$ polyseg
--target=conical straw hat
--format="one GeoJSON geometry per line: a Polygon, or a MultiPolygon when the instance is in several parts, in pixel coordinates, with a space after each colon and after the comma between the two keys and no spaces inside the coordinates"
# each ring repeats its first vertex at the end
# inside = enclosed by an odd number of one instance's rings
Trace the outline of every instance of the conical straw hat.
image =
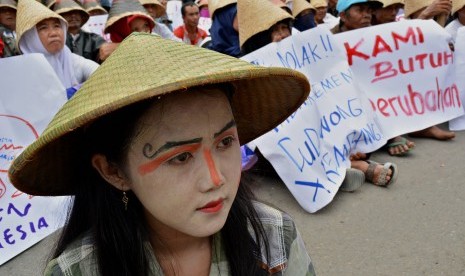
{"type": "Polygon", "coordinates": [[[302,74],[291,69],[256,66],[244,61],[209,50],[165,39],[145,33],[133,33],[121,43],[115,51],[93,74],[83,85],[79,91],[58,112],[38,139],[23,151],[13,162],[9,171],[10,180],[20,190],[32,195],[68,195],[73,194],[79,182],[76,164],[87,146],[84,129],[97,119],[129,105],[149,99],[153,99],[177,91],[189,91],[189,88],[214,84],[228,83],[234,87],[231,104],[241,143],[246,143],[271,130],[287,118],[307,99],[310,88],[307,78],[302,74]]]}
{"type": "Polygon", "coordinates": [[[453,0],[452,3],[452,9],[451,14],[453,15],[459,10],[465,6],[465,0],[453,0]]]}
{"type": "Polygon", "coordinates": [[[285,3],[283,1],[279,0],[269,0],[270,2],[276,6],[277,6],[282,9],[283,9],[290,14],[292,14],[291,8],[285,3]]]}
{"type": "Polygon", "coordinates": [[[0,7],[7,7],[17,10],[17,2],[13,0],[0,0],[0,7]]]}
{"type": "Polygon", "coordinates": [[[52,8],[55,3],[56,5],[57,0],[43,0],[43,4],[47,7],[51,9],[52,8]]]}
{"type": "Polygon", "coordinates": [[[104,30],[105,34],[109,32],[109,27],[110,27],[119,20],[125,17],[135,15],[140,15],[147,18],[151,24],[151,28],[153,28],[155,23],[152,17],[147,13],[145,9],[142,5],[138,0],[115,0],[112,4],[104,30]]]}
{"type": "Polygon", "coordinates": [[[237,4],[238,12],[239,38],[241,47],[246,41],[254,35],[267,30],[272,27],[276,23],[285,19],[292,19],[293,17],[285,11],[267,0],[239,0],[237,4]]]}
{"type": "Polygon", "coordinates": [[[95,10],[100,10],[105,14],[109,13],[95,0],[85,0],[83,4],[83,8],[85,9],[87,13],[90,13],[95,10]]]}
{"type": "Polygon", "coordinates": [[[313,7],[318,8],[322,7],[326,7],[328,6],[328,2],[327,4],[326,0],[312,0],[311,3],[313,7]]]}
{"type": "Polygon", "coordinates": [[[72,11],[78,11],[81,13],[82,19],[81,26],[85,24],[88,20],[89,19],[89,15],[85,10],[83,7],[73,0],[58,0],[55,4],[53,9],[56,13],[62,15],[60,14],[66,13],[72,11]]]}
{"type": "Polygon", "coordinates": [[[153,4],[155,5],[156,9],[156,17],[159,17],[166,13],[164,12],[166,11],[163,5],[157,0],[139,0],[142,5],[153,4]]]}
{"type": "Polygon", "coordinates": [[[219,9],[231,4],[236,3],[237,3],[237,0],[209,0],[209,4],[208,5],[209,11],[211,18],[213,18],[214,12],[219,9]]]}
{"type": "Polygon", "coordinates": [[[310,3],[305,0],[293,0],[292,10],[292,14],[295,18],[296,17],[302,12],[305,10],[312,9],[310,10],[315,10],[315,9],[310,3]]]}
{"type": "Polygon", "coordinates": [[[377,0],[383,3],[383,8],[396,4],[400,4],[404,5],[404,0],[377,0]]]}
{"type": "Polygon", "coordinates": [[[404,13],[405,18],[409,18],[412,14],[428,6],[432,3],[432,0],[407,0],[406,2],[405,0],[404,13]]]}
{"type": "Polygon", "coordinates": [[[23,34],[27,31],[36,26],[36,24],[45,19],[50,18],[56,18],[60,19],[67,29],[67,23],[65,19],[45,6],[39,2],[32,0],[19,0],[17,10],[16,30],[17,36],[17,40],[18,46],[20,41],[23,34]]]}

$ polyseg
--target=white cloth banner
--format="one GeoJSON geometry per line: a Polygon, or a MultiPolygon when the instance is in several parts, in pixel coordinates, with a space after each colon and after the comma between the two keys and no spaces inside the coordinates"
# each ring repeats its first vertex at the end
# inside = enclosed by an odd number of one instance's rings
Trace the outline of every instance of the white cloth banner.
{"type": "Polygon", "coordinates": [[[460,94],[460,88],[455,77],[454,52],[449,48],[450,35],[440,26],[432,20],[403,20],[403,21],[375,26],[337,34],[335,38],[341,46],[345,48],[348,62],[354,74],[354,78],[369,98],[372,106],[378,116],[383,134],[388,138],[426,128],[439,123],[445,122],[464,114],[460,94]]]}
{"type": "MultiPolygon", "coordinates": [[[[465,103],[465,43],[465,27],[458,28],[456,39],[455,48],[455,63],[456,69],[455,73],[457,85],[461,93],[461,97],[462,103],[465,103]]],[[[451,130],[465,130],[465,115],[461,116],[461,117],[454,119],[449,122],[449,126],[451,130]]]]}
{"type": "Polygon", "coordinates": [[[44,56],[40,54],[29,54],[0,60],[0,81],[1,85],[0,96],[0,265],[12,258],[53,232],[63,225],[67,210],[68,197],[34,197],[24,194],[11,185],[7,173],[13,159],[39,136],[56,112],[66,101],[66,93],[64,88],[44,56]]]}
{"type": "Polygon", "coordinates": [[[286,67],[298,70],[307,76],[312,87],[309,98],[296,112],[278,127],[255,140],[253,142],[270,162],[293,195],[305,210],[314,213],[331,202],[345,176],[346,168],[350,167],[349,155],[358,151],[370,152],[382,146],[386,141],[378,127],[375,116],[368,101],[355,84],[343,50],[335,42],[332,35],[326,27],[318,27],[311,30],[296,34],[278,43],[272,43],[242,58],[247,61],[264,66],[286,67]]]}
{"type": "Polygon", "coordinates": [[[99,35],[103,37],[107,42],[111,42],[110,35],[104,33],[104,30],[108,15],[98,15],[96,16],[90,16],[88,21],[83,25],[81,29],[84,31],[94,33],[99,35]]]}
{"type": "Polygon", "coordinates": [[[182,2],[183,1],[176,0],[172,0],[167,2],[167,4],[166,13],[168,17],[172,22],[172,24],[173,30],[177,28],[179,26],[183,25],[183,21],[181,12],[182,2]]]}

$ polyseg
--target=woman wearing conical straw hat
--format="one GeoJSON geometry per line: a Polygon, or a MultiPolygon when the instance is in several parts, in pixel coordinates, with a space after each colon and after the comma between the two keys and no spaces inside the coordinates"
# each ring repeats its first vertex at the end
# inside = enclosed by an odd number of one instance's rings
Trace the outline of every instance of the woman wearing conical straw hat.
{"type": "Polygon", "coordinates": [[[99,53],[101,46],[107,42],[101,36],[94,33],[87,32],[82,30],[81,27],[87,22],[89,15],[82,6],[81,6],[73,0],[59,0],[54,6],[54,11],[61,16],[67,21],[68,25],[66,40],[66,44],[70,50],[74,53],[96,62],[100,62],[99,53]]]}
{"type": "Polygon", "coordinates": [[[249,184],[241,174],[240,144],[246,143],[267,132],[283,121],[307,99],[310,86],[304,75],[286,68],[264,68],[208,50],[164,39],[149,34],[137,33],[129,36],[82,87],[79,93],[64,105],[40,137],[15,159],[9,171],[10,180],[18,189],[32,195],[73,195],[73,206],[55,252],[45,271],[46,275],[313,275],[313,267],[298,230],[289,215],[253,199],[249,184]]]}
{"type": "Polygon", "coordinates": [[[98,0],[84,0],[83,5],[83,7],[90,16],[104,15],[109,13],[96,1],[98,0]]]}
{"type": "Polygon", "coordinates": [[[174,35],[172,30],[166,25],[165,24],[158,21],[156,19],[166,14],[166,10],[164,6],[157,0],[139,0],[147,12],[154,20],[154,27],[152,33],[156,34],[166,39],[170,39],[176,41],[182,41],[174,35]]]}
{"type": "Polygon", "coordinates": [[[292,7],[292,14],[294,18],[293,27],[302,32],[312,28],[316,27],[316,23],[314,17],[316,10],[310,3],[305,0],[294,0],[292,7]]]}
{"type": "Polygon", "coordinates": [[[17,46],[15,29],[16,31],[16,21],[17,5],[16,1],[12,0],[0,0],[0,58],[4,57],[2,58],[18,55],[20,54],[19,50],[17,46]]]}
{"type": "Polygon", "coordinates": [[[256,50],[272,42],[278,42],[291,35],[291,24],[293,17],[281,8],[267,0],[240,0],[238,3],[238,14],[239,36],[241,49],[243,54],[247,54],[256,50]]]}
{"type": "Polygon", "coordinates": [[[404,7],[404,0],[380,0],[383,4],[382,8],[377,9],[373,11],[372,20],[372,25],[376,25],[388,23],[395,22],[400,9],[404,7]]]}
{"type": "Polygon", "coordinates": [[[448,32],[452,35],[454,42],[456,37],[458,28],[465,26],[465,0],[453,0],[453,4],[452,11],[451,13],[454,19],[454,20],[449,23],[445,28],[447,32],[448,32]]]}
{"type": "Polygon", "coordinates": [[[89,76],[96,70],[99,64],[72,53],[69,48],[65,45],[65,39],[67,31],[67,22],[59,15],[35,0],[19,0],[18,4],[17,19],[17,37],[19,48],[23,54],[39,53],[43,54],[52,67],[65,88],[70,88],[78,85],[86,81],[89,76]]]}

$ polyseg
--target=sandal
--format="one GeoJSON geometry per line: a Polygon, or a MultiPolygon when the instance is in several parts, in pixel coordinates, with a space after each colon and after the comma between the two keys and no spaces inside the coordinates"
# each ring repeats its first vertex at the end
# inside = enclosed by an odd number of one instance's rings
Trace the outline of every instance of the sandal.
{"type": "Polygon", "coordinates": [[[344,179],[339,189],[342,191],[347,192],[353,192],[361,187],[362,185],[365,181],[365,174],[361,171],[357,169],[348,168],[346,171],[346,174],[344,179]]]}
{"type": "Polygon", "coordinates": [[[405,155],[413,149],[413,147],[408,147],[408,144],[410,141],[404,137],[400,136],[394,138],[389,140],[389,141],[396,140],[398,141],[393,142],[388,142],[384,147],[391,156],[403,156],[405,155]],[[408,148],[409,149],[405,151],[400,153],[395,154],[391,154],[389,150],[389,149],[397,147],[398,146],[407,146],[408,148]]]}
{"type": "Polygon", "coordinates": [[[369,165],[365,173],[365,176],[366,180],[374,184],[374,185],[386,187],[386,186],[391,185],[395,183],[397,179],[398,173],[397,165],[393,163],[389,162],[382,164],[376,162],[371,160],[366,161],[369,165]],[[382,165],[383,167],[381,171],[378,176],[377,182],[376,183],[374,177],[374,173],[378,165],[382,165]],[[389,171],[390,168],[392,171],[391,179],[388,182],[386,179],[387,174],[389,171]]]}

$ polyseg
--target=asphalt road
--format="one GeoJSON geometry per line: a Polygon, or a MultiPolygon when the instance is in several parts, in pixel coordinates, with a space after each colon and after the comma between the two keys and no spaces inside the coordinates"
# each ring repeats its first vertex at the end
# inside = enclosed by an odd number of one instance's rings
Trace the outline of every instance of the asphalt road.
{"type": "MultiPolygon", "coordinates": [[[[354,193],[339,192],[331,203],[322,210],[315,214],[306,213],[296,202],[283,183],[273,178],[260,177],[254,188],[260,198],[277,206],[293,216],[306,243],[318,275],[465,275],[465,133],[457,133],[457,137],[452,141],[444,142],[422,139],[413,139],[418,145],[407,157],[391,157],[383,152],[375,153],[371,158],[377,161],[391,161],[398,165],[400,173],[397,182],[388,188],[381,188],[367,183],[354,193]]],[[[51,236],[0,267],[0,275],[40,275],[54,241],[54,236],[51,236]]]]}

